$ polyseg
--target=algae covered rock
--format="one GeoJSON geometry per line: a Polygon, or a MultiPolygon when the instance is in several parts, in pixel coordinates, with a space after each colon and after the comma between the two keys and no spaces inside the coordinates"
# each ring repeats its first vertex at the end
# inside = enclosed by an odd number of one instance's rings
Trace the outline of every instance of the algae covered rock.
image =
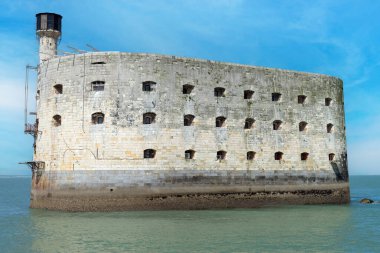
{"type": "Polygon", "coordinates": [[[366,198],[364,198],[360,200],[360,203],[365,204],[369,204],[374,203],[374,201],[370,199],[366,198]]]}

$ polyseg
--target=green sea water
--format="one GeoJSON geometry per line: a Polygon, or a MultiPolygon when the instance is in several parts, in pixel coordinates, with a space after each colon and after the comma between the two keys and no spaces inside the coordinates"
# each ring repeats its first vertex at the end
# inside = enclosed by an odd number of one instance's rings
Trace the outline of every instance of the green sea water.
{"type": "Polygon", "coordinates": [[[0,252],[126,252],[380,252],[380,203],[370,205],[358,204],[361,198],[368,197],[380,202],[380,176],[351,176],[351,193],[352,203],[348,205],[286,206],[266,208],[198,211],[154,211],[102,213],[68,213],[29,209],[30,177],[0,177],[0,252]]]}

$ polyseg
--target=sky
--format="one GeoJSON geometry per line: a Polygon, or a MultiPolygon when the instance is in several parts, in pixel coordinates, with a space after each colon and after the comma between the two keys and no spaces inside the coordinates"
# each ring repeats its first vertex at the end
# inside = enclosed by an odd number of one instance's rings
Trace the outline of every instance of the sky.
{"type": "MultiPolygon", "coordinates": [[[[54,12],[62,15],[62,37],[59,47],[61,51],[72,52],[71,47],[90,51],[86,43],[102,51],[144,52],[212,60],[325,74],[340,77],[344,82],[344,88],[349,169],[350,175],[367,175],[380,174],[380,167],[377,162],[380,157],[380,70],[380,25],[378,21],[380,1],[364,0],[312,0],[256,0],[104,0],[0,0],[0,175],[29,175],[30,172],[26,166],[17,163],[32,160],[33,138],[23,133],[24,121],[24,100],[25,66],[29,64],[34,66],[38,65],[38,46],[35,33],[35,14],[41,12],[54,12]]],[[[29,80],[32,91],[36,78],[32,71],[29,80]]],[[[28,106],[33,111],[33,95],[28,106]]],[[[34,121],[33,117],[29,117],[29,122],[34,121]]]]}

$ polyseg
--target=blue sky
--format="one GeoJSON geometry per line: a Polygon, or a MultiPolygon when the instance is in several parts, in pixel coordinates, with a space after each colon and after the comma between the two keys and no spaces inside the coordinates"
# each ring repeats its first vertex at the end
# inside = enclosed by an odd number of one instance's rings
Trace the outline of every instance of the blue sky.
{"type": "Polygon", "coordinates": [[[380,1],[356,0],[313,1],[281,0],[235,0],[188,0],[138,0],[80,0],[41,0],[37,1],[19,0],[0,0],[0,144],[0,174],[9,174],[18,175],[29,174],[27,168],[17,162],[32,160],[32,137],[23,134],[24,84],[25,64],[37,65],[38,59],[38,48],[35,32],[35,14],[39,12],[54,12],[63,15],[63,34],[60,46],[61,50],[70,52],[69,46],[87,50],[86,44],[90,44],[100,50],[157,53],[222,61],[261,66],[327,74],[342,78],[344,82],[349,168],[351,174],[380,174],[380,167],[377,162],[380,157],[380,85],[380,25],[378,21],[380,1]]]}

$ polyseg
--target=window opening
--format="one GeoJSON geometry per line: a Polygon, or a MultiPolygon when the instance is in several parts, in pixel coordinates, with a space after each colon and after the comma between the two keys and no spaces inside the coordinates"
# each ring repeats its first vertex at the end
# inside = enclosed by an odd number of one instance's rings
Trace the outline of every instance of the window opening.
{"type": "Polygon", "coordinates": [[[248,153],[247,151],[247,160],[253,160],[255,158],[255,154],[257,154],[253,151],[249,151],[248,153]]]}
{"type": "Polygon", "coordinates": [[[305,152],[303,153],[301,153],[301,160],[304,161],[308,159],[309,153],[305,152]]]}
{"type": "Polygon", "coordinates": [[[226,156],[226,151],[218,151],[217,154],[217,160],[225,160],[226,156]]]}
{"type": "Polygon", "coordinates": [[[144,150],[144,158],[146,158],[150,159],[155,157],[156,151],[153,149],[148,149],[144,150]]]}
{"type": "Polygon", "coordinates": [[[103,124],[104,122],[104,114],[100,112],[95,112],[97,113],[93,113],[92,116],[92,123],[95,124],[103,124]]]}
{"type": "Polygon", "coordinates": [[[150,81],[146,81],[142,83],[142,90],[145,91],[150,92],[154,90],[156,83],[157,82],[150,81]]]}
{"type": "Polygon", "coordinates": [[[306,100],[307,97],[304,95],[299,95],[298,98],[298,104],[304,104],[306,100]]]}
{"type": "Polygon", "coordinates": [[[282,160],[283,158],[283,153],[281,152],[276,152],[275,155],[275,160],[282,160]]]}
{"type": "Polygon", "coordinates": [[[225,88],[220,87],[216,87],[214,90],[214,96],[217,97],[221,97],[225,96],[225,88]]]}
{"type": "Polygon", "coordinates": [[[194,115],[192,115],[188,114],[190,115],[185,115],[184,118],[184,126],[191,126],[193,123],[194,117],[195,119],[194,115]]]}
{"type": "Polygon", "coordinates": [[[329,161],[334,161],[335,155],[334,153],[330,153],[329,156],[329,161]]]}
{"type": "Polygon", "coordinates": [[[63,92],[63,86],[61,84],[57,84],[53,86],[54,88],[55,94],[62,94],[63,92]]]}
{"type": "Polygon", "coordinates": [[[252,99],[252,97],[254,93],[254,91],[250,90],[245,90],[244,93],[244,99],[252,99]]]}
{"type": "Polygon", "coordinates": [[[93,62],[90,64],[95,65],[100,65],[107,64],[103,61],[96,61],[98,62],[93,62]]]}
{"type": "Polygon", "coordinates": [[[56,127],[61,126],[61,116],[60,115],[56,115],[54,116],[53,117],[53,125],[56,127]]]}
{"type": "Polygon", "coordinates": [[[221,127],[225,126],[225,124],[226,118],[224,117],[217,117],[216,120],[216,127],[221,127]]]}
{"type": "Polygon", "coordinates": [[[155,123],[156,114],[151,112],[147,112],[149,113],[144,113],[143,116],[143,124],[151,124],[155,123]]]}
{"type": "Polygon", "coordinates": [[[245,121],[244,129],[250,129],[252,128],[255,121],[253,118],[247,118],[245,121]]]}
{"type": "Polygon", "coordinates": [[[330,106],[332,102],[332,99],[330,98],[325,98],[325,106],[330,106]]]}
{"type": "Polygon", "coordinates": [[[193,150],[186,150],[185,153],[185,159],[193,159],[194,157],[195,151],[193,150]]]}
{"type": "Polygon", "coordinates": [[[279,130],[281,127],[282,123],[283,122],[279,120],[275,120],[273,123],[273,130],[279,130]]]}
{"type": "Polygon", "coordinates": [[[90,84],[92,84],[92,91],[104,91],[105,82],[103,81],[94,81],[90,84]]]}
{"type": "Polygon", "coordinates": [[[279,93],[272,93],[272,101],[276,101],[274,102],[280,101],[281,97],[281,94],[279,93]]]}
{"type": "Polygon", "coordinates": [[[330,123],[326,125],[328,126],[326,127],[327,129],[327,133],[332,133],[333,129],[333,124],[330,123]]]}
{"type": "Polygon", "coordinates": [[[307,127],[308,124],[306,124],[308,123],[303,121],[299,123],[299,131],[302,131],[300,132],[305,131],[306,131],[307,127]]]}
{"type": "Polygon", "coordinates": [[[183,94],[191,94],[191,93],[194,88],[194,86],[189,84],[185,84],[184,86],[183,84],[183,94]]]}

